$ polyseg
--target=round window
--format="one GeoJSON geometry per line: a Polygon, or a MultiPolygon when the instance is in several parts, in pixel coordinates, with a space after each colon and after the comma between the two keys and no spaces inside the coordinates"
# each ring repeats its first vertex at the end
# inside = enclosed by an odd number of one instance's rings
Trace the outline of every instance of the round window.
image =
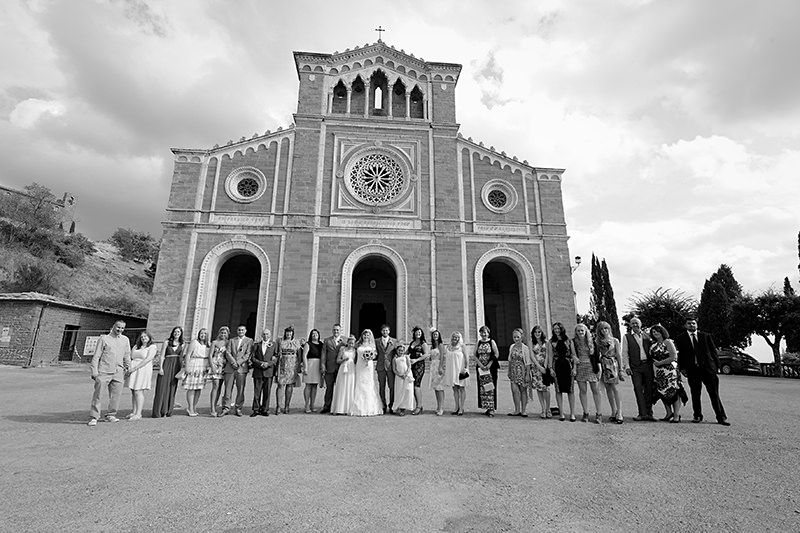
{"type": "Polygon", "coordinates": [[[229,197],[235,201],[242,203],[247,203],[255,201],[262,196],[265,190],[266,181],[263,173],[259,170],[253,167],[241,167],[231,172],[226,179],[225,184],[225,188],[229,197]]]}
{"type": "Polygon", "coordinates": [[[352,165],[346,179],[348,188],[354,196],[363,202],[372,205],[386,205],[398,198],[404,191],[407,180],[402,167],[396,160],[386,153],[374,152],[363,156],[357,160],[352,165]]]}
{"type": "Polygon", "coordinates": [[[491,212],[502,214],[510,212],[517,205],[518,197],[515,188],[507,181],[500,179],[495,179],[488,181],[481,189],[481,197],[484,204],[491,212]]]}

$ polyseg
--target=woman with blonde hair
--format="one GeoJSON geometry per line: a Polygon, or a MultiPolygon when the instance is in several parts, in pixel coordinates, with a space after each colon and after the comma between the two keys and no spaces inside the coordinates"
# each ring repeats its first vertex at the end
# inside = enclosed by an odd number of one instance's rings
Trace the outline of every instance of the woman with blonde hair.
{"type": "Polygon", "coordinates": [[[211,349],[210,364],[207,379],[211,382],[212,386],[210,397],[211,408],[210,413],[213,418],[218,416],[217,408],[222,394],[223,372],[225,364],[225,354],[227,347],[230,331],[227,325],[219,328],[217,337],[211,344],[211,349]]]}
{"type": "Polygon", "coordinates": [[[142,412],[144,401],[145,390],[150,390],[153,370],[153,361],[157,353],[157,346],[153,344],[151,335],[147,331],[143,331],[139,335],[135,344],[131,352],[131,366],[128,372],[128,386],[131,391],[132,399],[132,412],[127,418],[131,420],[137,420],[142,418],[142,412]]]}
{"type": "Polygon", "coordinates": [[[533,364],[529,347],[523,343],[523,339],[524,333],[522,329],[518,328],[513,331],[512,336],[514,343],[509,347],[508,364],[508,374],[514,405],[514,412],[507,414],[510,416],[518,416],[527,417],[527,403],[528,399],[527,390],[530,384],[533,364]]]}
{"type": "Polygon", "coordinates": [[[195,409],[206,380],[210,363],[208,333],[206,327],[199,330],[196,338],[190,344],[186,352],[184,364],[185,374],[183,380],[183,386],[187,393],[187,414],[191,417],[195,417],[199,415],[195,409]]]}
{"type": "Polygon", "coordinates": [[[581,422],[589,421],[587,390],[587,382],[592,392],[596,413],[594,422],[599,424],[602,420],[600,416],[601,406],[601,399],[599,385],[599,378],[600,366],[591,333],[585,324],[580,323],[576,325],[574,332],[573,343],[578,360],[575,379],[579,388],[579,396],[583,412],[581,422]]]}
{"type": "Polygon", "coordinates": [[[466,394],[466,386],[468,375],[468,359],[465,353],[461,332],[455,331],[451,335],[451,339],[450,343],[444,346],[444,350],[442,356],[445,369],[444,385],[452,387],[455,403],[455,411],[450,414],[459,416],[463,416],[466,394]]]}
{"type": "Polygon", "coordinates": [[[601,368],[601,380],[605,387],[612,413],[608,421],[623,424],[623,419],[620,394],[617,386],[624,378],[620,371],[622,367],[621,350],[620,342],[612,336],[611,327],[608,322],[600,321],[596,327],[597,337],[595,344],[601,368]]]}

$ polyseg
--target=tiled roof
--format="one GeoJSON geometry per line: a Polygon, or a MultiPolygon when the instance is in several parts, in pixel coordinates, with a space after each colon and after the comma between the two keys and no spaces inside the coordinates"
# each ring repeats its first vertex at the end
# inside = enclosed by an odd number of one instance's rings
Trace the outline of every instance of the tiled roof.
{"type": "Polygon", "coordinates": [[[147,317],[126,311],[121,311],[107,308],[95,307],[79,304],[50,295],[34,292],[21,292],[19,293],[0,293],[0,302],[7,301],[16,301],[37,302],[46,303],[59,306],[102,313],[129,318],[147,319],[147,317]]]}

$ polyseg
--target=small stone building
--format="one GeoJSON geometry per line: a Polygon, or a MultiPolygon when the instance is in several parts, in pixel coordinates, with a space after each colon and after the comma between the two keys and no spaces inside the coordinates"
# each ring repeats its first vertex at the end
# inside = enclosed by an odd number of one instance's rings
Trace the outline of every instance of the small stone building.
{"type": "Polygon", "coordinates": [[[456,115],[456,88],[462,68],[459,64],[426,61],[380,42],[332,53],[294,52],[299,87],[294,124],[212,148],[174,149],[174,171],[149,319],[153,334],[162,339],[174,325],[185,325],[188,337],[200,329],[245,324],[251,337],[268,327],[278,334],[290,323],[304,337],[314,326],[327,335],[333,323],[340,322],[346,331],[377,330],[387,321],[398,338],[407,340],[414,325],[438,327],[446,338],[457,329],[469,344],[476,342],[478,326],[489,324],[499,345],[509,346],[512,330],[563,321],[568,328],[576,322],[561,184],[563,169],[539,166],[461,134],[456,115]]]}
{"type": "Polygon", "coordinates": [[[24,366],[35,366],[51,364],[61,360],[71,360],[75,359],[89,361],[83,356],[86,339],[107,333],[116,320],[121,319],[126,321],[126,332],[132,339],[146,326],[146,318],[104,309],[98,309],[76,304],[48,295],[37,293],[0,293],[0,363],[24,366]]]}

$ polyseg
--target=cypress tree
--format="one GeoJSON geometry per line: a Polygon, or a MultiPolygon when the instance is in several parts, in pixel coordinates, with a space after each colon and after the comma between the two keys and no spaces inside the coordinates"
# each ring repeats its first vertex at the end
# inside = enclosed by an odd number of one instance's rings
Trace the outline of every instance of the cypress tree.
{"type": "Polygon", "coordinates": [[[607,320],[611,326],[613,334],[617,339],[620,339],[620,332],[619,321],[616,304],[610,280],[608,268],[605,259],[602,260],[602,273],[607,320]]]}
{"type": "Polygon", "coordinates": [[[794,296],[795,292],[788,277],[785,277],[784,282],[784,287],[783,289],[784,295],[789,296],[794,296]]]}

